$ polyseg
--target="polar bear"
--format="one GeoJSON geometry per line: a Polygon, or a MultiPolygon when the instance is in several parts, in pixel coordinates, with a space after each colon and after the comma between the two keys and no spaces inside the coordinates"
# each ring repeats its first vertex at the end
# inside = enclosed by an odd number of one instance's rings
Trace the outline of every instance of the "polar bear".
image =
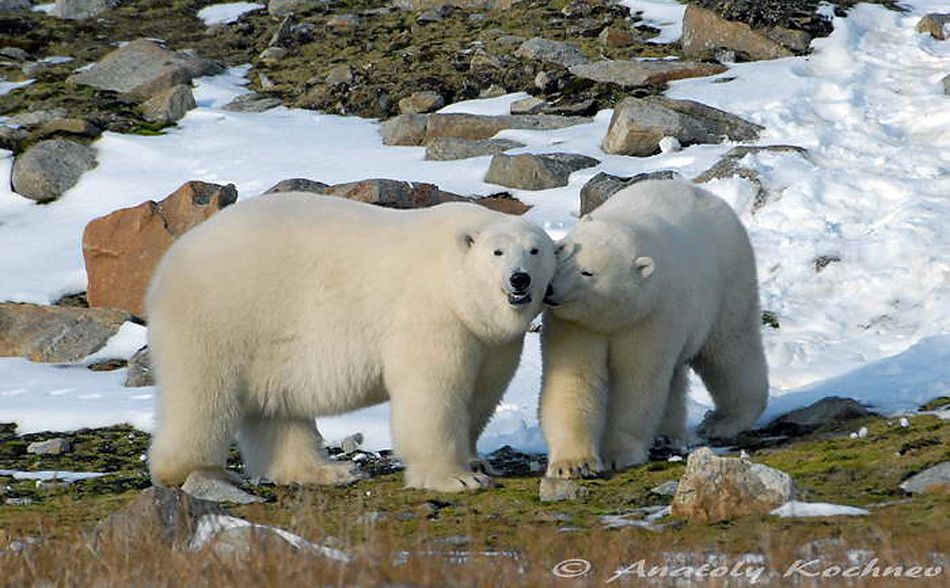
{"type": "Polygon", "coordinates": [[[747,233],[732,209],[721,199],[685,181],[661,180],[640,182],[621,191],[585,218],[557,246],[558,268],[548,294],[542,334],[543,378],[540,413],[543,432],[550,449],[548,476],[573,477],[593,475],[606,469],[617,470],[645,462],[653,439],[660,434],[682,445],[686,435],[687,367],[693,367],[702,378],[716,404],[715,411],[708,412],[698,432],[710,438],[730,438],[751,426],[764,410],[768,395],[767,368],[760,334],[761,322],[755,261],[747,233]]]}
{"type": "Polygon", "coordinates": [[[470,203],[448,203],[421,210],[393,210],[333,197],[294,193],[261,197],[227,208],[176,241],[160,263],[148,293],[149,343],[160,390],[155,435],[149,452],[152,480],[161,486],[181,483],[191,472],[220,476],[231,440],[236,436],[248,471],[281,484],[334,484],[352,482],[358,475],[349,465],[328,462],[314,419],[390,401],[395,448],[405,462],[407,486],[448,492],[489,486],[492,479],[472,466],[476,442],[517,368],[525,334],[537,314],[555,268],[554,245],[545,232],[526,221],[470,203]]]}

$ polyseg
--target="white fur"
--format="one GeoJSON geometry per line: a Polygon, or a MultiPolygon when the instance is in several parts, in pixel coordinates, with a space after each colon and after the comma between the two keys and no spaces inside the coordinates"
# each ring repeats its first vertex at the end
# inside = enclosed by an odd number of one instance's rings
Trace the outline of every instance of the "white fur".
{"type": "Polygon", "coordinates": [[[754,255],[746,232],[731,208],[719,198],[685,181],[645,181],[620,191],[587,217],[557,246],[558,268],[552,284],[552,309],[545,313],[543,336],[544,369],[540,419],[550,451],[548,475],[567,477],[588,475],[607,469],[620,469],[646,461],[652,440],[660,434],[682,444],[686,435],[687,368],[692,367],[701,375],[715,402],[716,410],[707,414],[699,432],[713,438],[729,438],[750,427],[765,408],[768,392],[767,369],[761,341],[761,320],[754,255]]]}
{"type": "Polygon", "coordinates": [[[249,471],[281,483],[343,483],[355,478],[348,467],[327,462],[313,417],[332,415],[391,400],[395,446],[407,465],[407,485],[447,491],[486,486],[491,479],[470,469],[476,442],[515,371],[529,323],[537,314],[555,266],[552,242],[544,232],[523,220],[470,204],[446,204],[423,210],[392,210],[332,197],[288,193],[268,196],[231,206],[177,240],[160,264],[148,295],[149,343],[161,391],[157,427],[150,453],[151,476],[157,484],[178,484],[195,470],[221,471],[230,442],[237,435],[249,471]],[[517,270],[530,274],[532,302],[517,306],[509,303],[510,275],[517,270]]]}

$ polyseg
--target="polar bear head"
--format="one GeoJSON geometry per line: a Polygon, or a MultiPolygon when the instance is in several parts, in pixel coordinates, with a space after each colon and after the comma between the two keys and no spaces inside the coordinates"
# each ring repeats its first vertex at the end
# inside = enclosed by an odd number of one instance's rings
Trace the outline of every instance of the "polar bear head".
{"type": "Polygon", "coordinates": [[[456,280],[456,311],[473,333],[485,340],[506,341],[523,335],[542,308],[544,296],[555,271],[554,243],[542,229],[520,218],[506,218],[484,225],[474,230],[464,230],[457,237],[457,246],[461,253],[461,263],[457,265],[456,280]]]}
{"type": "Polygon", "coordinates": [[[545,301],[557,317],[580,323],[593,330],[605,333],[618,331],[636,322],[653,308],[657,298],[655,262],[630,229],[607,221],[600,221],[585,217],[556,247],[557,269],[545,301]]]}

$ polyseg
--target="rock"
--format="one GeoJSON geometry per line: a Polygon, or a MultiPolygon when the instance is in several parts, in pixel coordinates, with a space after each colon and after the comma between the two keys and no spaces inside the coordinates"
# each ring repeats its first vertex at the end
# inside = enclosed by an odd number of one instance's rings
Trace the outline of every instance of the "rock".
{"type": "Polygon", "coordinates": [[[279,98],[256,93],[248,93],[236,97],[229,103],[222,107],[223,110],[234,112],[262,112],[280,106],[282,103],[279,98]]]}
{"type": "Polygon", "coordinates": [[[566,87],[568,83],[569,75],[566,71],[562,70],[556,71],[542,71],[537,74],[534,79],[534,84],[537,89],[544,93],[555,93],[560,91],[566,87]]]}
{"type": "Polygon", "coordinates": [[[326,189],[330,187],[327,184],[303,178],[292,178],[283,180],[279,182],[264,192],[263,194],[270,194],[284,192],[310,192],[318,194],[327,194],[326,189]]]}
{"type": "Polygon", "coordinates": [[[942,80],[943,90],[945,95],[950,95],[950,74],[947,74],[942,80]]]}
{"type": "Polygon", "coordinates": [[[43,455],[58,455],[71,451],[71,443],[65,438],[58,437],[49,440],[32,442],[28,445],[26,450],[28,454],[43,455]]]}
{"type": "Polygon", "coordinates": [[[221,507],[211,502],[196,499],[176,488],[152,487],[143,491],[122,509],[110,515],[99,523],[93,531],[94,543],[109,542],[120,542],[124,545],[139,543],[152,544],[157,539],[167,544],[182,547],[188,543],[197,527],[198,521],[206,515],[224,514],[221,507]]]}
{"type": "Polygon", "coordinates": [[[950,36],[950,13],[930,13],[921,18],[916,27],[916,31],[920,33],[927,33],[937,40],[947,40],[950,36]]]}
{"type": "Polygon", "coordinates": [[[641,99],[635,98],[625,99],[615,107],[602,148],[606,153],[640,156],[649,156],[658,152],[660,140],[667,136],[675,137],[683,146],[699,143],[717,143],[726,138],[736,141],[756,139],[762,127],[731,114],[690,100],[675,100],[660,96],[649,96],[641,99]]]}
{"type": "Polygon", "coordinates": [[[56,0],[56,5],[52,13],[54,15],[64,19],[77,20],[84,20],[95,17],[104,12],[113,8],[119,4],[120,0],[56,0]]]}
{"type": "Polygon", "coordinates": [[[0,0],[0,12],[28,11],[32,9],[32,5],[30,0],[0,0]]]}
{"type": "Polygon", "coordinates": [[[420,11],[435,8],[442,6],[449,6],[474,10],[505,10],[521,0],[396,0],[392,3],[398,7],[405,10],[420,11]]]}
{"type": "Polygon", "coordinates": [[[513,188],[531,190],[541,190],[568,185],[570,174],[578,170],[598,165],[601,161],[587,156],[569,153],[539,154],[528,154],[512,155],[494,154],[484,181],[513,188]]]}
{"type": "Polygon", "coordinates": [[[198,522],[193,536],[187,547],[192,551],[200,551],[206,548],[210,549],[216,558],[221,558],[228,562],[234,562],[249,556],[256,558],[284,558],[293,557],[300,552],[304,552],[341,562],[351,562],[351,557],[341,550],[326,545],[313,543],[297,535],[276,527],[258,524],[240,518],[217,514],[202,516],[198,522]]]}
{"type": "Polygon", "coordinates": [[[219,74],[224,71],[220,65],[185,51],[173,52],[158,42],[150,39],[138,39],[111,52],[87,70],[76,73],[68,78],[70,82],[147,98],[181,84],[189,84],[194,77],[219,74]]]}
{"type": "Polygon", "coordinates": [[[364,438],[362,433],[355,433],[344,438],[340,443],[340,447],[342,452],[347,455],[354,453],[359,449],[363,442],[364,438]]]}
{"type": "Polygon", "coordinates": [[[474,140],[487,139],[504,129],[546,130],[557,129],[590,122],[590,118],[543,115],[500,115],[492,116],[456,113],[436,113],[429,115],[426,127],[425,141],[429,141],[437,137],[451,137],[474,140]]]}
{"type": "Polygon", "coordinates": [[[337,65],[329,70],[325,79],[326,83],[330,85],[335,85],[350,84],[354,81],[354,76],[351,68],[347,65],[337,65]]]}
{"type": "Polygon", "coordinates": [[[54,139],[39,142],[15,158],[13,167],[12,184],[14,191],[23,196],[39,202],[46,202],[56,199],[75,184],[83,173],[96,167],[95,153],[90,147],[68,140],[54,139]]]}
{"type": "Polygon", "coordinates": [[[589,490],[574,480],[547,477],[543,477],[540,482],[539,491],[539,498],[541,502],[565,501],[563,500],[576,501],[586,499],[589,494],[589,490]]]}
{"type": "Polygon", "coordinates": [[[679,486],[679,482],[676,480],[671,480],[658,485],[651,489],[649,493],[663,497],[671,497],[675,495],[679,486]]]}
{"type": "Polygon", "coordinates": [[[905,480],[899,487],[907,493],[915,494],[924,493],[946,493],[950,492],[950,461],[944,461],[905,480]]]}
{"type": "Polygon", "coordinates": [[[462,201],[467,200],[461,196],[440,190],[436,185],[425,183],[416,183],[387,179],[370,179],[361,181],[334,185],[327,188],[326,193],[332,195],[381,206],[406,209],[427,207],[445,202],[462,201]]]}
{"type": "Polygon", "coordinates": [[[721,179],[731,177],[740,177],[752,183],[756,188],[756,194],[753,200],[751,209],[754,213],[767,203],[769,198],[769,193],[757,171],[743,164],[743,160],[749,155],[754,155],[765,152],[798,154],[807,159],[809,155],[806,149],[791,145],[770,145],[766,146],[737,146],[726,153],[717,163],[694,178],[693,181],[697,183],[705,183],[715,179],[721,179]]]}
{"type": "MultiPolygon", "coordinates": [[[[17,61],[28,61],[31,57],[28,52],[18,47],[8,46],[0,48],[0,56],[17,61]]],[[[17,10],[13,8],[5,9],[3,7],[3,0],[0,0],[0,11],[6,10],[10,11],[17,10]]],[[[28,0],[23,0],[26,4],[27,10],[31,5],[28,0]]]]}
{"type": "Polygon", "coordinates": [[[422,114],[432,112],[441,108],[445,105],[445,101],[443,97],[436,92],[429,91],[413,92],[409,97],[404,98],[399,101],[400,112],[404,114],[422,114]]]}
{"type": "Polygon", "coordinates": [[[492,84],[487,88],[481,90],[478,97],[482,99],[492,98],[496,98],[504,95],[508,93],[508,90],[504,87],[497,84],[492,84]]]}
{"type": "Polygon", "coordinates": [[[527,98],[521,99],[511,103],[510,108],[510,113],[513,115],[532,114],[538,114],[550,105],[547,101],[531,96],[527,98]]]}
{"type": "Polygon", "coordinates": [[[425,142],[428,119],[427,115],[405,114],[389,119],[381,124],[380,128],[383,144],[388,145],[419,146],[425,142]]]}
{"type": "Polygon", "coordinates": [[[478,204],[490,209],[508,214],[517,215],[522,215],[532,208],[506,192],[496,194],[482,197],[473,200],[478,204]]]}
{"type": "Polygon", "coordinates": [[[793,482],[787,474],[764,465],[753,463],[746,459],[716,456],[707,446],[690,453],[686,467],[671,505],[673,515],[699,522],[716,522],[753,514],[767,514],[792,499],[794,492],[793,482]]]}
{"type": "Polygon", "coordinates": [[[661,153],[668,153],[677,152],[681,150],[682,146],[680,142],[674,137],[666,136],[657,143],[661,153]]]}
{"type": "Polygon", "coordinates": [[[671,170],[663,170],[643,173],[630,177],[622,177],[600,172],[592,178],[580,189],[580,214],[585,215],[597,208],[611,196],[622,189],[641,181],[648,180],[665,180],[681,178],[680,174],[671,170]]]}
{"type": "Polygon", "coordinates": [[[269,47],[263,50],[258,56],[258,60],[267,65],[275,65],[285,58],[289,52],[288,50],[282,47],[278,47],[269,47]]]}
{"type": "Polygon", "coordinates": [[[323,4],[328,4],[330,0],[269,0],[267,7],[268,13],[275,16],[283,16],[291,13],[304,11],[323,4]]]}
{"type": "Polygon", "coordinates": [[[515,52],[515,56],[526,59],[538,60],[547,63],[551,63],[565,67],[569,67],[588,61],[585,55],[574,45],[564,42],[548,40],[540,37],[534,37],[524,42],[515,52]]]}
{"type": "Polygon", "coordinates": [[[172,123],[181,119],[192,109],[196,108],[197,104],[190,86],[181,84],[159,93],[148,100],[142,105],[143,114],[146,120],[162,123],[172,123]]]}
{"type": "Polygon", "coordinates": [[[7,117],[5,124],[30,128],[44,125],[54,120],[68,117],[68,111],[64,108],[54,108],[48,109],[23,112],[7,117]]]}
{"type": "Polygon", "coordinates": [[[156,385],[151,366],[150,358],[147,346],[137,350],[128,361],[126,378],[124,382],[124,387],[141,387],[152,386],[156,385]]]}
{"type": "Polygon", "coordinates": [[[603,29],[598,36],[600,43],[607,47],[615,48],[620,47],[625,47],[636,43],[638,39],[631,31],[610,26],[603,29]]]}
{"type": "Polygon", "coordinates": [[[263,502],[262,498],[248,493],[237,487],[222,474],[200,470],[196,470],[189,475],[182,486],[181,491],[193,498],[213,503],[223,503],[249,504],[263,502]]]}
{"type": "Polygon", "coordinates": [[[839,263],[843,260],[838,254],[829,254],[827,255],[820,255],[813,258],[812,263],[815,272],[819,273],[825,269],[828,266],[834,263],[839,263]]]}
{"type": "Polygon", "coordinates": [[[160,202],[149,200],[137,206],[118,210],[88,222],[83,235],[83,252],[88,279],[87,299],[91,307],[103,306],[123,309],[139,317],[145,317],[144,295],[156,265],[164,253],[175,239],[219,210],[237,201],[237,192],[233,185],[222,186],[203,182],[188,182],[160,202]]]}
{"type": "Polygon", "coordinates": [[[331,16],[326,22],[326,26],[332,28],[340,30],[351,30],[355,29],[360,25],[361,21],[360,17],[356,14],[339,14],[331,16]]]}
{"type": "Polygon", "coordinates": [[[721,64],[674,60],[629,61],[623,60],[616,61],[607,60],[576,65],[568,70],[577,77],[598,82],[615,84],[624,87],[633,87],[651,85],[661,85],[673,80],[695,77],[711,76],[728,70],[721,64]]]}
{"type": "Polygon", "coordinates": [[[425,156],[425,160],[455,160],[501,153],[510,149],[525,147],[522,143],[505,139],[493,139],[473,140],[461,139],[450,137],[437,137],[427,143],[425,156]]]}
{"type": "Polygon", "coordinates": [[[73,118],[56,118],[46,123],[37,131],[36,135],[43,138],[61,134],[73,135],[87,137],[95,137],[101,134],[101,129],[96,125],[85,119],[73,118]]]}
{"type": "MultiPolygon", "coordinates": [[[[748,24],[726,20],[711,10],[692,4],[688,4],[684,16],[681,42],[684,54],[688,57],[708,58],[723,50],[733,51],[745,58],[751,60],[772,59],[794,55],[793,51],[761,32],[753,30],[748,24]]],[[[810,36],[804,43],[804,48],[800,48],[803,42],[802,34],[808,34],[799,32],[794,41],[800,53],[807,49],[810,36]]],[[[782,30],[772,33],[781,39],[782,30]]]]}
{"type": "Polygon", "coordinates": [[[29,138],[29,133],[23,129],[7,126],[3,124],[0,124],[0,149],[6,149],[10,151],[15,151],[20,144],[29,138]]]}

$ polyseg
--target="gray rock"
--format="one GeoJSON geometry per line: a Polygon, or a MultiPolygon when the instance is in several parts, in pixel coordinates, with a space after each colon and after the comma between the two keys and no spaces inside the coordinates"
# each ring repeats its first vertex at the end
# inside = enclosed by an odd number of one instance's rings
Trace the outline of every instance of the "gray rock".
{"type": "Polygon", "coordinates": [[[26,450],[28,454],[43,455],[58,455],[71,451],[71,444],[67,439],[60,437],[42,441],[33,442],[28,445],[26,450]]]}
{"type": "Polygon", "coordinates": [[[32,361],[57,363],[78,361],[101,349],[106,343],[131,316],[124,312],[112,309],[91,308],[77,308],[15,303],[0,303],[0,357],[24,357],[32,361]]]}
{"type": "Polygon", "coordinates": [[[937,40],[947,40],[950,35],[950,13],[930,13],[921,18],[916,27],[917,32],[922,33],[927,33],[937,40]]]}
{"type": "Polygon", "coordinates": [[[436,185],[425,183],[414,183],[403,181],[387,179],[370,179],[361,181],[339,184],[331,186],[326,189],[327,194],[367,203],[386,207],[404,209],[428,207],[445,202],[466,201],[464,197],[440,190],[436,185]]]}
{"type": "Polygon", "coordinates": [[[461,139],[450,137],[437,137],[427,143],[425,160],[439,160],[439,161],[464,159],[501,153],[508,150],[526,146],[521,143],[505,139],[493,139],[473,140],[461,139]]]}
{"type": "Polygon", "coordinates": [[[93,531],[94,543],[120,541],[122,545],[134,545],[138,543],[153,545],[156,539],[170,545],[184,547],[188,543],[197,527],[197,523],[203,516],[224,514],[222,508],[214,503],[197,499],[178,489],[159,487],[152,487],[143,491],[122,509],[110,515],[99,523],[93,531]]]}
{"type": "Polygon", "coordinates": [[[142,106],[143,115],[147,120],[162,123],[170,123],[178,121],[186,115],[188,111],[198,107],[190,86],[182,84],[173,87],[157,94],[145,102],[142,106]]]}
{"type": "Polygon", "coordinates": [[[32,5],[30,0],[0,0],[0,12],[28,11],[32,9],[32,5]]]}
{"type": "Polygon", "coordinates": [[[675,495],[679,485],[678,480],[670,480],[656,486],[650,490],[651,494],[663,497],[671,497],[675,495]]]}
{"type": "Polygon", "coordinates": [[[544,115],[498,115],[492,116],[458,113],[434,113],[429,116],[426,127],[426,142],[436,137],[452,137],[475,140],[492,138],[499,131],[507,129],[532,130],[552,130],[591,122],[591,118],[544,115]]]}
{"type": "Polygon", "coordinates": [[[331,3],[331,0],[269,0],[267,7],[269,14],[276,16],[281,16],[292,13],[307,10],[320,5],[331,3]]]}
{"type": "Polygon", "coordinates": [[[280,106],[282,103],[279,98],[255,93],[247,93],[239,96],[226,105],[222,107],[223,110],[235,112],[262,112],[280,106]]]}
{"type": "Polygon", "coordinates": [[[530,95],[529,97],[512,102],[510,106],[510,113],[513,115],[534,114],[538,114],[551,105],[546,101],[530,95]]]}
{"type": "Polygon", "coordinates": [[[633,87],[663,84],[670,81],[684,78],[709,76],[724,72],[727,68],[719,64],[676,60],[653,60],[649,61],[605,60],[596,62],[578,64],[569,68],[570,72],[577,77],[603,83],[615,84],[625,87],[633,87]]]}
{"type": "Polygon", "coordinates": [[[806,149],[791,145],[769,145],[767,146],[738,146],[730,150],[715,164],[694,178],[693,181],[697,183],[705,183],[712,180],[733,177],[740,177],[754,184],[757,192],[752,204],[752,213],[756,212],[769,201],[769,192],[762,181],[760,175],[757,171],[742,164],[742,160],[748,155],[765,152],[798,154],[807,159],[809,155],[806,149]]]}
{"type": "Polygon", "coordinates": [[[58,118],[44,124],[34,135],[39,138],[46,138],[55,135],[71,135],[87,137],[95,137],[101,134],[101,129],[96,125],[87,120],[78,118],[58,118]]]}
{"type": "Polygon", "coordinates": [[[379,126],[383,144],[388,145],[417,146],[424,144],[428,120],[427,115],[405,114],[388,119],[379,126]]]}
{"type": "Polygon", "coordinates": [[[213,473],[197,470],[190,474],[181,488],[183,492],[196,499],[214,503],[220,503],[224,502],[240,504],[247,504],[263,502],[263,498],[245,492],[223,477],[213,473]]]}
{"type": "Polygon", "coordinates": [[[690,100],[675,100],[661,96],[650,96],[641,99],[635,98],[625,99],[616,106],[602,147],[606,153],[640,156],[649,156],[659,152],[659,141],[667,136],[675,137],[683,146],[699,143],[718,143],[725,139],[737,141],[752,140],[757,137],[762,127],[731,114],[690,100]]]}
{"type": "Polygon", "coordinates": [[[39,202],[46,202],[56,199],[75,184],[83,173],[96,167],[95,152],[89,147],[69,140],[53,139],[38,143],[19,155],[14,162],[12,177],[12,184],[14,191],[23,196],[39,202]]]}
{"type": "MultiPolygon", "coordinates": [[[[793,55],[793,51],[760,31],[753,30],[748,24],[726,20],[713,11],[694,4],[689,4],[684,15],[681,43],[685,55],[689,57],[708,58],[723,50],[732,51],[750,60],[771,59],[793,55]]],[[[799,35],[794,37],[794,43],[798,46],[802,46],[802,39],[799,35]]],[[[781,31],[772,31],[772,36],[781,38],[781,31]]],[[[804,42],[806,50],[809,43],[804,42]]]]}
{"type": "Polygon", "coordinates": [[[420,11],[443,6],[449,6],[474,10],[504,10],[520,0],[394,0],[393,4],[399,8],[406,10],[420,11]]]}
{"type": "Polygon", "coordinates": [[[124,384],[125,387],[143,387],[155,385],[155,380],[153,375],[148,347],[139,348],[128,361],[126,377],[124,384]]]}
{"type": "Polygon", "coordinates": [[[354,78],[353,72],[349,66],[344,64],[345,65],[338,65],[330,69],[325,79],[327,84],[332,85],[350,84],[353,82],[354,78]]]}
{"type": "Polygon", "coordinates": [[[436,92],[428,91],[413,92],[411,95],[399,101],[399,107],[402,114],[422,114],[431,112],[437,110],[445,105],[445,101],[443,97],[436,92]]]}
{"type": "Polygon", "coordinates": [[[832,396],[824,398],[806,407],[792,411],[778,417],[765,426],[763,430],[771,434],[792,435],[804,435],[824,426],[841,424],[853,420],[872,416],[876,414],[851,398],[836,397],[832,396]]]}
{"type": "Polygon", "coordinates": [[[64,19],[77,20],[84,20],[95,17],[104,12],[113,8],[119,4],[121,0],[56,0],[56,5],[52,14],[64,19]]]}
{"type": "Polygon", "coordinates": [[[326,190],[330,186],[321,182],[311,180],[303,178],[293,178],[282,180],[264,192],[263,194],[271,194],[285,192],[311,192],[317,194],[326,194],[326,190]]]}
{"type": "Polygon", "coordinates": [[[273,46],[265,49],[259,54],[258,58],[262,63],[270,65],[277,64],[288,55],[288,49],[281,47],[273,46]]]}
{"type": "MultiPolygon", "coordinates": [[[[15,60],[16,61],[25,61],[30,59],[30,54],[24,50],[18,47],[7,46],[0,48],[0,56],[15,60]]],[[[3,0],[0,0],[0,11],[3,11],[2,4],[3,0]]],[[[28,0],[25,0],[27,8],[31,6],[28,0]]]]}
{"type": "Polygon", "coordinates": [[[590,490],[573,480],[547,477],[543,477],[540,482],[539,489],[539,498],[541,502],[549,502],[569,500],[570,501],[577,501],[587,499],[590,490]]]}
{"type": "Polygon", "coordinates": [[[364,438],[362,433],[357,432],[344,438],[340,443],[340,448],[344,454],[348,455],[353,453],[359,449],[363,442],[364,438]]]}
{"type": "Polygon", "coordinates": [[[35,127],[44,125],[56,119],[68,116],[68,111],[62,108],[49,109],[23,112],[13,115],[7,118],[6,124],[25,127],[35,127]]]}
{"type": "Polygon", "coordinates": [[[645,180],[661,180],[678,179],[682,177],[677,172],[670,170],[662,170],[644,173],[629,177],[622,177],[600,172],[592,178],[580,189],[580,215],[587,214],[603,204],[612,195],[626,187],[645,180]]]}
{"type": "Polygon", "coordinates": [[[537,60],[548,63],[553,63],[567,68],[587,61],[586,56],[574,45],[564,42],[548,40],[540,37],[534,37],[526,41],[516,50],[515,55],[521,58],[537,60]]]}
{"type": "Polygon", "coordinates": [[[950,492],[950,461],[944,461],[905,480],[899,487],[906,492],[913,494],[926,493],[945,493],[950,492]]]}
{"type": "Polygon", "coordinates": [[[699,522],[715,522],[752,514],[767,514],[792,499],[795,491],[792,479],[785,473],[761,464],[753,463],[747,459],[716,456],[710,448],[703,447],[690,454],[686,468],[671,505],[673,515],[699,522]]]}
{"type": "Polygon", "coordinates": [[[138,39],[109,53],[101,60],[87,70],[76,73],[68,78],[70,82],[142,97],[149,97],[179,84],[189,84],[194,77],[219,74],[224,71],[220,65],[186,51],[171,51],[158,42],[150,39],[138,39]]]}
{"type": "Polygon", "coordinates": [[[576,171],[598,165],[601,161],[587,156],[569,153],[555,153],[542,155],[530,154],[511,155],[499,154],[494,155],[484,180],[486,182],[513,188],[531,190],[541,190],[568,185],[570,174],[576,171]]]}
{"type": "Polygon", "coordinates": [[[943,90],[945,95],[950,95],[950,74],[947,74],[942,80],[943,90]]]}

